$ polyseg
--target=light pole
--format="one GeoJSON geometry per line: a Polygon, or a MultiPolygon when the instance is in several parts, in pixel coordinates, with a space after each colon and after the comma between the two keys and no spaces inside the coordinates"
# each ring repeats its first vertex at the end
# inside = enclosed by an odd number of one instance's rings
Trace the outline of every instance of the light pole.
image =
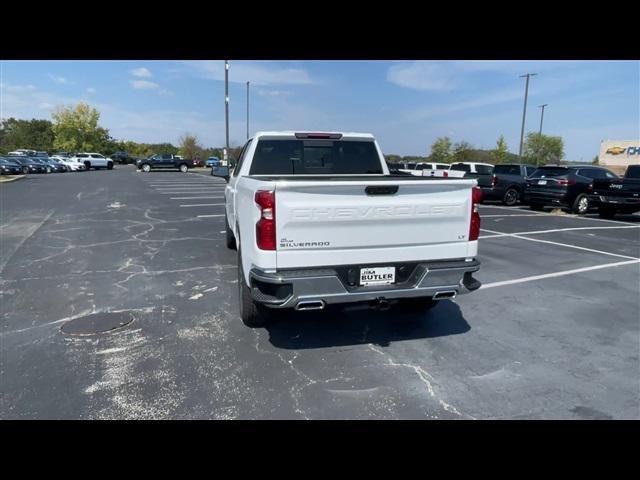
{"type": "Polygon", "coordinates": [[[246,116],[246,129],[247,129],[246,133],[246,137],[248,140],[249,136],[249,93],[250,83],[248,80],[246,83],[247,90],[247,94],[246,109],[247,107],[246,116]]]}
{"type": "Polygon", "coordinates": [[[524,135],[525,122],[526,114],[527,102],[528,92],[529,80],[531,76],[538,75],[535,73],[527,73],[519,77],[521,78],[526,77],[525,93],[523,113],[520,140],[519,156],[522,160],[522,155],[524,135]]]}
{"type": "Polygon", "coordinates": [[[544,110],[547,105],[548,107],[548,104],[542,104],[544,105],[539,105],[539,108],[541,108],[541,115],[540,124],[539,135],[542,135],[542,129],[544,114],[544,110]]]}
{"type": "Polygon", "coordinates": [[[227,60],[225,60],[225,142],[224,159],[228,166],[229,137],[229,105],[228,82],[228,78],[229,64],[227,60]]]}

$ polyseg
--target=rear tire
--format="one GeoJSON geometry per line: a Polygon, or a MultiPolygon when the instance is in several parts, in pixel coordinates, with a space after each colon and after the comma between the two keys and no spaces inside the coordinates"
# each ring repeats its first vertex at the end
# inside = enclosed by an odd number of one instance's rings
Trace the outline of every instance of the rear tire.
{"type": "Polygon", "coordinates": [[[107,167],[108,170],[112,170],[114,166],[113,162],[108,162],[107,167]]]}
{"type": "Polygon", "coordinates": [[[514,206],[517,204],[519,196],[519,192],[515,189],[513,188],[509,188],[505,193],[502,200],[502,203],[507,206],[514,206]]]}
{"type": "Polygon", "coordinates": [[[254,328],[264,327],[268,322],[270,315],[270,311],[265,307],[253,301],[250,292],[249,286],[245,284],[240,250],[238,250],[238,274],[239,296],[240,315],[243,322],[247,327],[254,328]]]}
{"type": "Polygon", "coordinates": [[[542,204],[534,203],[529,203],[529,208],[532,210],[538,211],[542,211],[543,210],[543,206],[542,204]]]}
{"type": "Polygon", "coordinates": [[[410,298],[400,299],[399,305],[400,309],[408,312],[412,312],[417,313],[424,312],[431,309],[437,305],[438,301],[434,300],[430,297],[418,297],[414,298],[410,298]]]}
{"type": "Polygon", "coordinates": [[[598,211],[598,213],[601,218],[608,219],[613,219],[616,214],[617,213],[615,209],[608,208],[604,207],[600,207],[598,211]]]}
{"type": "Polygon", "coordinates": [[[188,166],[185,164],[181,164],[179,167],[180,172],[185,173],[189,172],[188,171],[188,166]]]}
{"type": "Polygon", "coordinates": [[[141,169],[142,169],[143,172],[148,173],[150,172],[151,168],[152,167],[148,164],[144,164],[141,169]]]}
{"type": "Polygon", "coordinates": [[[588,213],[589,207],[589,202],[588,197],[584,194],[580,194],[575,199],[571,209],[574,214],[584,215],[584,214],[588,213]]]}
{"type": "Polygon", "coordinates": [[[89,161],[85,161],[87,162],[84,162],[86,172],[87,171],[89,171],[91,167],[91,163],[89,161]]]}

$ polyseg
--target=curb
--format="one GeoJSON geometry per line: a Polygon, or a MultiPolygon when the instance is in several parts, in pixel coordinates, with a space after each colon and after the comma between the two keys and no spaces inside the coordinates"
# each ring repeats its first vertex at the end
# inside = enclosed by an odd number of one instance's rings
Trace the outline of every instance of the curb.
{"type": "Polygon", "coordinates": [[[20,175],[16,176],[12,176],[12,178],[8,179],[5,180],[4,178],[0,180],[0,184],[4,183],[8,183],[16,181],[21,179],[25,177],[27,175],[20,175]]]}

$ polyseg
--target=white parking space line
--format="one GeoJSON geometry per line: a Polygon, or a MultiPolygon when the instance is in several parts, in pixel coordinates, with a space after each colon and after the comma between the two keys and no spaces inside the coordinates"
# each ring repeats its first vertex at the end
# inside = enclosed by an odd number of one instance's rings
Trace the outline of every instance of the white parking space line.
{"type": "MultiPolygon", "coordinates": [[[[579,215],[569,214],[563,214],[559,215],[548,212],[538,212],[537,215],[541,215],[550,216],[557,218],[564,218],[579,219],[591,221],[595,221],[613,223],[619,224],[636,225],[635,223],[623,221],[614,220],[610,220],[598,218],[587,217],[579,215]]],[[[501,206],[485,205],[484,208],[493,208],[506,210],[513,211],[515,210],[520,211],[529,210],[528,208],[516,207],[507,207],[501,206]]],[[[481,212],[481,217],[483,216],[481,212]]]]}
{"type": "Polygon", "coordinates": [[[171,200],[184,200],[203,199],[222,199],[225,197],[219,196],[199,196],[195,197],[170,197],[171,200]]]}
{"type": "MultiPolygon", "coordinates": [[[[512,233],[498,234],[482,237],[480,238],[494,238],[503,236],[516,235],[525,235],[540,234],[561,232],[572,231],[595,230],[626,229],[636,229],[640,228],[640,225],[622,225],[618,226],[610,226],[576,227],[553,229],[533,231],[514,232],[512,233]]],[[[490,230],[480,229],[483,230],[488,231],[490,230]]]]}
{"type": "Polygon", "coordinates": [[[535,242],[550,244],[584,251],[622,258],[636,260],[640,260],[639,258],[622,255],[604,251],[587,248],[569,244],[538,239],[521,236],[517,234],[512,234],[484,229],[480,229],[482,230],[491,233],[500,235],[504,237],[518,238],[518,239],[535,242]]]}
{"type": "Polygon", "coordinates": [[[225,215],[223,214],[217,214],[213,215],[198,215],[197,218],[205,218],[218,217],[222,217],[225,215]]]}
{"type": "Polygon", "coordinates": [[[198,207],[215,206],[219,206],[226,205],[223,203],[211,203],[209,204],[190,204],[180,205],[180,207],[198,207]]]}
{"type": "Polygon", "coordinates": [[[549,278],[558,277],[596,270],[640,263],[640,259],[618,262],[600,265],[569,270],[562,271],[539,275],[524,277],[517,279],[495,282],[484,284],[480,287],[480,290],[502,286],[528,282],[549,278]]]}

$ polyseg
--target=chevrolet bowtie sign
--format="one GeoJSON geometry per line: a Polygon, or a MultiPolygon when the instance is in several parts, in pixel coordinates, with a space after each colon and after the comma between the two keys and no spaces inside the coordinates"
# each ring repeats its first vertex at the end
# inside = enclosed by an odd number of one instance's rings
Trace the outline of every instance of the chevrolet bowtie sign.
{"type": "Polygon", "coordinates": [[[624,153],[626,149],[621,147],[613,147],[606,150],[607,155],[608,154],[617,155],[624,153]]]}

